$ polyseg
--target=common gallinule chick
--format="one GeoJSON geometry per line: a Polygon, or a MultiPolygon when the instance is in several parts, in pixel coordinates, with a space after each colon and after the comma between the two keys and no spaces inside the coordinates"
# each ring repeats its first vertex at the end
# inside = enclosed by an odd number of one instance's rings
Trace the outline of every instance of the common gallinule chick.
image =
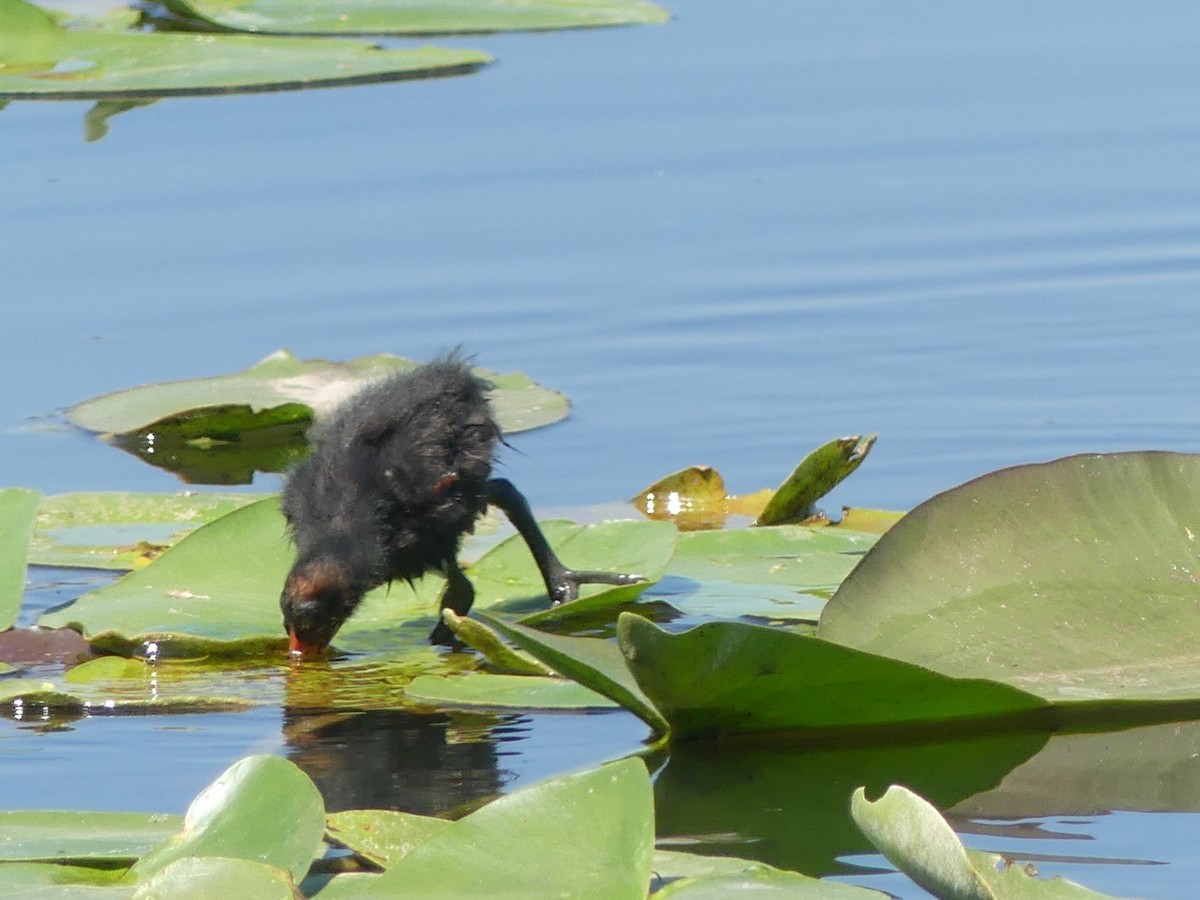
{"type": "MultiPolygon", "coordinates": [[[[502,435],[486,396],[492,385],[472,373],[469,365],[455,353],[367,386],[310,431],[311,454],[290,472],[283,490],[282,505],[298,554],[285,583],[280,601],[291,652],[308,655],[324,650],[370,589],[396,579],[413,580],[432,570],[448,579],[440,605],[464,616],[474,601],[474,589],[457,562],[460,545],[489,503],[502,509],[528,544],[553,604],[574,600],[582,583],[628,584],[642,579],[635,575],[567,569],[555,555],[538,526],[524,497],[507,479],[491,478],[492,461],[502,435]]],[[[430,640],[448,644],[453,636],[439,619],[430,640]]]]}

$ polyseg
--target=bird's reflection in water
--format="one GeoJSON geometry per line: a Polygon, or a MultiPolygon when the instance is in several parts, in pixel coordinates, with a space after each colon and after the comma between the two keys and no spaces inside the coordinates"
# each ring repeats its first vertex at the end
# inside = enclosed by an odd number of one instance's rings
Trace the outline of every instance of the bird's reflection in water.
{"type": "Polygon", "coordinates": [[[359,808],[393,809],[427,815],[458,816],[496,796],[513,775],[499,767],[504,755],[503,743],[525,738],[531,726],[524,717],[471,714],[420,713],[404,710],[383,710],[348,713],[284,710],[284,735],[291,759],[315,781],[330,812],[359,808]]]}

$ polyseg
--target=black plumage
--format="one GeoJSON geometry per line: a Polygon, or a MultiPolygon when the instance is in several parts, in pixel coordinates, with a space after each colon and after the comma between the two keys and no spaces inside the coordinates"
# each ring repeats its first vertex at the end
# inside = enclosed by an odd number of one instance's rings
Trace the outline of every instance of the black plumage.
{"type": "MultiPolygon", "coordinates": [[[[553,603],[575,599],[580,582],[630,583],[638,577],[604,572],[575,572],[562,565],[544,539],[522,495],[507,480],[491,478],[491,466],[502,435],[486,396],[492,385],[473,374],[465,361],[454,354],[384,379],[355,394],[310,433],[311,454],[288,475],[281,502],[297,549],[297,558],[286,580],[280,603],[293,652],[308,653],[323,651],[369,589],[395,579],[415,580],[431,570],[447,576],[442,605],[465,615],[475,594],[456,561],[461,543],[490,502],[503,508],[531,548],[553,603]]],[[[445,643],[451,636],[440,622],[431,637],[445,643]]]]}

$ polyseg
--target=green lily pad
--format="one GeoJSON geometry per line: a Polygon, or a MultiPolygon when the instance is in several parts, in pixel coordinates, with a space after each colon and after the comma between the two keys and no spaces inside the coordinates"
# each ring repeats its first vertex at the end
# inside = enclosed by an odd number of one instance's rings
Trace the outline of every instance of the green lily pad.
{"type": "Polygon", "coordinates": [[[0,811],[0,861],[79,863],[86,862],[131,863],[150,849],[178,831],[182,824],[182,817],[172,815],[117,812],[38,811],[0,811]]]}
{"type": "MultiPolygon", "coordinates": [[[[257,655],[283,651],[286,645],[277,601],[293,555],[275,496],[243,507],[194,531],[149,565],[83,596],[69,607],[42,616],[39,623],[46,627],[74,627],[99,648],[125,655],[138,652],[150,640],[177,657],[211,654],[257,655]]],[[[433,623],[444,579],[429,574],[411,586],[401,582],[373,590],[335,638],[336,646],[345,651],[371,651],[394,645],[423,643],[433,623]]],[[[547,522],[546,535],[568,564],[581,568],[615,568],[643,564],[648,571],[664,569],[674,540],[674,529],[657,523],[630,521],[583,526],[547,522]]],[[[477,588],[477,609],[525,597],[524,606],[546,604],[544,587],[526,547],[508,541],[488,552],[468,571],[477,588]]],[[[631,587],[585,586],[586,603],[604,604],[604,596],[625,597],[631,587]]]]}
{"type": "Polygon", "coordinates": [[[19,613],[24,590],[27,565],[27,553],[40,494],[35,491],[12,488],[0,489],[0,631],[8,629],[15,623],[19,613]]]}
{"type": "Polygon", "coordinates": [[[255,861],[289,872],[296,882],[304,876],[314,858],[319,855],[324,831],[324,803],[314,784],[294,764],[279,757],[263,755],[244,758],[232,765],[195,799],[185,815],[183,831],[144,855],[131,870],[131,877],[143,883],[175,862],[190,857],[216,856],[255,861]]]}
{"type": "Polygon", "coordinates": [[[513,648],[502,640],[499,635],[482,623],[465,616],[458,616],[452,610],[446,609],[442,611],[442,620],[458,639],[486,657],[491,672],[502,674],[547,676],[556,674],[549,668],[528,654],[513,648]]]}
{"type": "Polygon", "coordinates": [[[418,676],[404,691],[409,700],[436,706],[565,710],[619,708],[617,703],[573,681],[547,676],[489,674],[474,674],[445,677],[426,675],[418,676]]]}
{"type": "Polygon", "coordinates": [[[619,645],[639,686],[670,726],[673,739],[717,738],[743,734],[792,732],[798,737],[829,739],[830,733],[896,735],[900,728],[945,733],[949,728],[1001,717],[1029,724],[1048,708],[1043,700],[1007,685],[976,679],[956,679],[912,665],[784,630],[736,622],[710,622],[674,635],[639,616],[623,612],[618,621],[619,645]]]}
{"type": "Polygon", "coordinates": [[[385,869],[397,864],[414,849],[451,824],[450,820],[391,810],[350,810],[327,815],[327,833],[334,840],[385,869]]]}
{"type": "Polygon", "coordinates": [[[663,900],[719,900],[740,894],[752,894],[765,900],[849,900],[886,900],[888,895],[870,889],[834,882],[822,881],[799,873],[765,868],[762,870],[733,875],[712,875],[686,878],[671,884],[652,895],[663,900]]]}
{"type": "Polygon", "coordinates": [[[387,3],[371,0],[308,0],[302,4],[283,0],[167,0],[167,8],[186,18],[197,19],[219,27],[250,32],[285,34],[398,34],[419,35],[556,29],[664,22],[670,17],[664,9],[639,0],[403,0],[387,3]]]}
{"type": "Polygon", "coordinates": [[[61,494],[45,498],[37,510],[36,529],[30,542],[29,559],[34,565],[115,569],[131,569],[144,565],[196,527],[260,499],[262,495],[236,494],[93,492],[61,494]]]}
{"type": "Polygon", "coordinates": [[[4,863],[0,883],[0,898],[15,900],[121,900],[132,897],[135,887],[120,882],[122,871],[88,866],[75,866],[52,863],[17,863],[4,863]]]}
{"type": "MultiPolygon", "coordinates": [[[[314,417],[321,418],[365,384],[395,372],[413,368],[419,363],[387,354],[358,358],[342,364],[317,360],[301,361],[282,349],[244,372],[210,378],[148,385],[98,397],[71,408],[66,415],[75,425],[104,434],[116,445],[148,463],[179,474],[185,481],[212,484],[250,483],[255,471],[281,472],[292,465],[307,452],[305,434],[314,417]]],[[[476,369],[495,386],[490,398],[497,418],[505,432],[512,433],[546,425],[564,418],[570,409],[565,397],[536,384],[521,373],[498,374],[476,369]]]]}
{"type": "MultiPolygon", "coordinates": [[[[298,359],[287,350],[279,350],[245,371],[229,375],[148,385],[105,395],[73,406],[66,415],[73,424],[94,432],[121,434],[152,429],[162,432],[169,424],[190,440],[202,436],[219,437],[244,431],[254,418],[239,418],[282,409],[282,418],[265,420],[270,425],[324,416],[365,384],[398,371],[414,368],[420,363],[388,354],[356,358],[345,363],[298,359]],[[226,427],[219,418],[206,423],[201,414],[209,408],[237,410],[232,427],[226,427]]],[[[508,434],[545,425],[565,417],[569,406],[562,395],[539,386],[520,373],[499,374],[476,370],[497,387],[491,398],[502,427],[508,434]]],[[[254,44],[271,44],[275,42],[258,40],[254,44]]]]}
{"type": "Polygon", "coordinates": [[[431,47],[386,50],[362,42],[307,38],[283,38],[267,41],[244,35],[75,31],[60,27],[51,15],[23,0],[0,0],[0,98],[98,99],[120,97],[169,96],[307,88],[470,72],[492,61],[489,55],[474,51],[431,47]]]}
{"type": "Polygon", "coordinates": [[[1196,701],[1200,696],[1200,609],[1195,600],[1200,573],[1200,455],[1142,452],[1083,456],[1002,470],[964,484],[923,503],[885,533],[843,583],[822,614],[818,634],[827,640],[959,677],[990,678],[1062,704],[1077,701],[1196,701]]]}
{"type": "Polygon", "coordinates": [[[932,805],[903,786],[892,785],[878,801],[868,801],[862,788],[856,789],[851,802],[851,812],[856,822],[873,844],[897,867],[935,897],[951,900],[1101,900],[1106,897],[1060,877],[1041,881],[1021,867],[1006,863],[998,855],[966,850],[955,833],[932,805]]]}
{"type": "Polygon", "coordinates": [[[559,777],[502,797],[432,835],[365,888],[359,896],[381,897],[564,896],[610,900],[644,898],[650,880],[654,831],[652,794],[649,776],[640,759],[625,759],[579,774],[559,777]]]}
{"type": "Polygon", "coordinates": [[[294,900],[297,896],[295,883],[285,871],[247,859],[208,857],[185,857],[174,861],[148,879],[133,895],[133,900],[208,900],[216,895],[236,897],[252,897],[256,900],[294,900]]]}
{"type": "Polygon", "coordinates": [[[728,618],[745,615],[775,619],[798,618],[814,620],[835,589],[877,539],[875,535],[828,527],[782,526],[777,527],[681,533],[674,556],[667,567],[667,574],[690,580],[689,590],[673,590],[662,598],[684,613],[728,618]]]}
{"type": "Polygon", "coordinates": [[[789,477],[776,491],[756,521],[756,525],[776,525],[799,521],[813,514],[816,502],[856,470],[866,458],[875,442],[876,435],[864,437],[856,436],[835,439],[814,450],[800,463],[789,477]]]}

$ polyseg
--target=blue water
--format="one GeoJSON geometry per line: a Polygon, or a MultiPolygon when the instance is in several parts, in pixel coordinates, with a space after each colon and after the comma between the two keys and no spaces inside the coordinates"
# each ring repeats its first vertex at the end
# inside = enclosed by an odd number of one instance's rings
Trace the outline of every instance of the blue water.
{"type": "MultiPolygon", "coordinates": [[[[1195,345],[1200,319],[1200,126],[1196,7],[1176,2],[1145,9],[1124,3],[851,5],[676,0],[667,26],[442,41],[491,51],[500,62],[470,77],[286,94],[169,100],[115,117],[103,141],[83,142],[84,103],[13,103],[0,112],[0,284],[7,299],[0,339],[0,482],[45,490],[177,490],[173,477],[61,426],[60,409],[126,385],[240,370],[278,347],[335,360],[385,350],[422,359],[461,342],[492,370],[521,369],[573,399],[568,422],[515,438],[506,471],[540,507],[617,501],[687,463],[715,464],[738,493],[776,484],[808,449],[842,433],[880,433],[873,456],[828,502],[904,509],[985,470],[1087,450],[1200,447],[1195,345]]],[[[1086,825],[1103,857],[1164,859],[1170,865],[1130,869],[1139,896],[1182,897],[1191,877],[1191,817],[1126,814],[1086,825]],[[1163,842],[1147,852],[1140,843],[1151,829],[1163,842]]],[[[277,722],[257,720],[235,741],[204,725],[213,742],[161,798],[174,810],[228,760],[270,740],[277,722]]],[[[1117,894],[1119,865],[1073,875],[1117,894]]],[[[89,724],[87,756],[124,740],[89,724]]],[[[66,740],[50,734],[39,746],[57,756],[66,740]]],[[[570,754],[557,754],[546,769],[569,767],[570,754]]]]}

